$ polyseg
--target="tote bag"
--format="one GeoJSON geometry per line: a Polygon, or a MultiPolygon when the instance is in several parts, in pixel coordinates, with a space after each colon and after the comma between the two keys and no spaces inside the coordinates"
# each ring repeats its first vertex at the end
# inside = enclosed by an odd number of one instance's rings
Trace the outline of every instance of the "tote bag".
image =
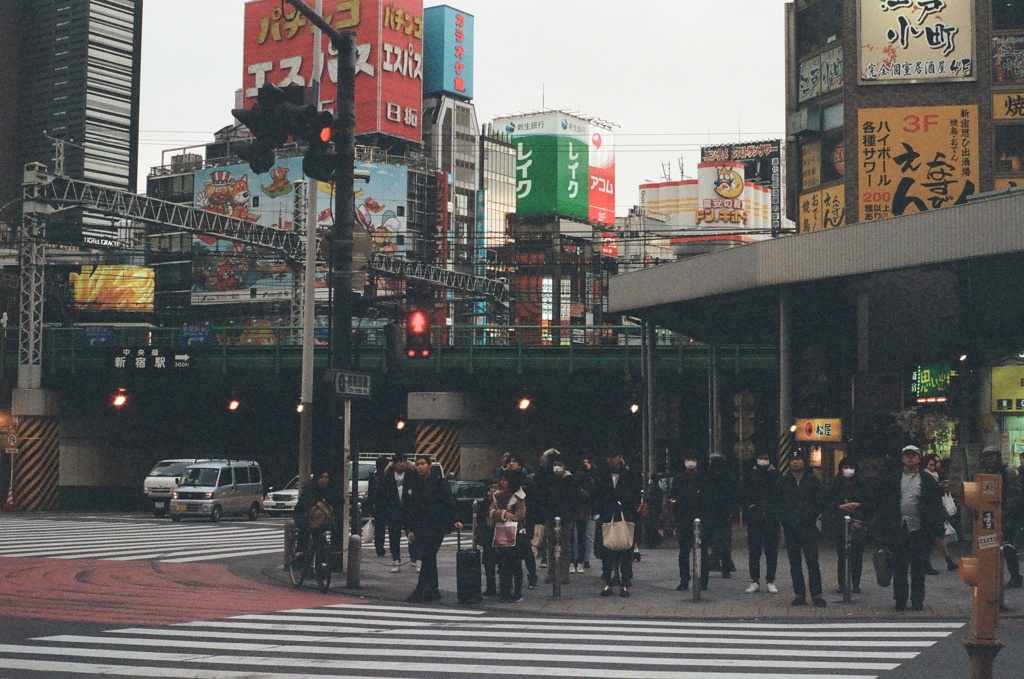
{"type": "Polygon", "coordinates": [[[614,517],[612,521],[602,525],[602,532],[603,544],[606,549],[614,551],[629,550],[633,549],[634,539],[634,522],[629,522],[624,520],[623,514],[619,512],[617,521],[614,517]]]}
{"type": "Polygon", "coordinates": [[[497,548],[502,547],[515,547],[518,531],[518,523],[513,521],[506,522],[497,522],[494,527],[494,535],[491,546],[497,548]]]}

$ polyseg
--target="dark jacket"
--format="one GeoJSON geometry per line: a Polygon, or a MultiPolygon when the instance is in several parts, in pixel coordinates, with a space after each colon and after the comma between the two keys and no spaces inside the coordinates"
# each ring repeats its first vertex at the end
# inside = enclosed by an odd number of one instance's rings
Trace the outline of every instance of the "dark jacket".
{"type": "MultiPolygon", "coordinates": [[[[890,541],[899,539],[901,532],[901,518],[900,507],[902,470],[891,472],[882,477],[877,486],[875,506],[878,514],[877,527],[883,540],[890,541]]],[[[941,503],[942,491],[938,483],[930,474],[918,472],[921,478],[921,495],[918,509],[921,525],[928,535],[935,537],[944,535],[944,522],[947,516],[941,503]]]]}
{"type": "Polygon", "coordinates": [[[740,490],[738,482],[730,469],[726,460],[720,457],[713,457],[708,471],[709,511],[709,516],[716,527],[730,525],[733,512],[740,500],[740,490]]]}
{"type": "Polygon", "coordinates": [[[431,475],[424,479],[413,471],[411,475],[407,472],[402,509],[403,526],[407,532],[413,532],[418,540],[434,539],[438,540],[453,530],[457,515],[455,500],[447,480],[431,475]]]}
{"type": "Polygon", "coordinates": [[[671,497],[674,503],[674,513],[677,531],[692,531],[694,519],[700,519],[704,530],[708,529],[711,522],[709,481],[706,470],[699,467],[693,472],[684,471],[673,478],[671,497]]]}
{"type": "Polygon", "coordinates": [[[779,509],[780,521],[787,536],[810,538],[817,537],[818,533],[816,521],[824,508],[824,490],[821,482],[811,471],[806,470],[799,485],[792,473],[783,474],[776,487],[776,501],[779,509]]]}
{"type": "Polygon", "coordinates": [[[775,496],[775,491],[781,475],[777,468],[772,465],[765,467],[758,466],[755,462],[752,468],[748,469],[743,481],[742,500],[747,524],[753,526],[771,526],[778,522],[779,514],[775,496]]]}
{"type": "Polygon", "coordinates": [[[623,467],[618,472],[620,476],[617,484],[613,484],[612,471],[608,468],[601,469],[597,474],[595,481],[595,495],[594,504],[600,523],[610,522],[621,511],[626,521],[637,522],[637,509],[641,500],[642,484],[640,475],[623,467]]]}
{"type": "MultiPolygon", "coordinates": [[[[388,523],[401,522],[402,518],[402,505],[398,493],[398,488],[394,473],[394,467],[389,465],[375,490],[376,495],[373,499],[374,511],[378,521],[383,521],[388,523]]],[[[404,478],[404,487],[408,488],[409,484],[415,483],[417,474],[414,468],[409,466],[406,470],[404,478]]]]}
{"type": "Polygon", "coordinates": [[[579,503],[579,489],[576,477],[566,470],[564,475],[560,476],[549,470],[543,471],[534,476],[533,488],[535,493],[533,501],[539,509],[537,520],[541,522],[551,521],[556,517],[560,517],[563,523],[573,521],[577,518],[579,503]]]}
{"type": "Polygon", "coordinates": [[[995,474],[1002,477],[1001,486],[1002,490],[1001,507],[1003,535],[1008,539],[1012,540],[1013,534],[1018,526],[1021,518],[1021,483],[1009,468],[1000,462],[995,470],[978,469],[977,474],[995,474]]]}
{"type": "Polygon", "coordinates": [[[577,519],[590,519],[594,513],[594,497],[596,490],[596,470],[587,471],[582,466],[576,474],[576,480],[578,488],[578,495],[579,499],[577,519]]]}
{"type": "Polygon", "coordinates": [[[860,475],[859,471],[852,479],[845,479],[840,473],[834,480],[826,496],[826,511],[828,515],[830,528],[836,540],[844,540],[844,530],[845,516],[849,515],[853,520],[868,523],[872,520],[872,498],[869,486],[860,475]],[[838,507],[849,502],[855,502],[860,503],[860,507],[848,513],[838,507]]]}
{"type": "Polygon", "coordinates": [[[299,527],[306,526],[305,517],[308,510],[322,500],[326,500],[334,511],[336,517],[340,516],[339,512],[343,506],[343,499],[337,491],[337,489],[332,483],[328,483],[323,489],[318,486],[316,479],[312,479],[301,488],[293,513],[294,520],[299,527]]]}

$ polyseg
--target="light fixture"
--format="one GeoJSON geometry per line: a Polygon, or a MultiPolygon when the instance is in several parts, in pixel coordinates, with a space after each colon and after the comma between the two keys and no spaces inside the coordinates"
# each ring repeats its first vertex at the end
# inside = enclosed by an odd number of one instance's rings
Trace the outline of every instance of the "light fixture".
{"type": "Polygon", "coordinates": [[[791,425],[790,430],[791,433],[795,433],[797,429],[797,428],[796,424],[792,424],[794,425],[791,425]]]}
{"type": "Polygon", "coordinates": [[[233,397],[228,401],[228,409],[231,411],[237,411],[240,406],[240,402],[237,398],[233,397]]]}
{"type": "Polygon", "coordinates": [[[967,354],[963,354],[959,356],[959,361],[962,362],[966,361],[968,357],[967,354]]]}
{"type": "Polygon", "coordinates": [[[302,413],[304,409],[304,405],[303,403],[299,403],[296,408],[296,412],[301,413],[302,413]]]}
{"type": "Polygon", "coordinates": [[[399,419],[396,423],[396,428],[397,430],[401,430],[405,428],[406,424],[406,423],[403,419],[399,419]]]}
{"type": "Polygon", "coordinates": [[[631,413],[637,413],[639,409],[639,404],[638,404],[634,402],[629,407],[631,413]]]}
{"type": "Polygon", "coordinates": [[[524,411],[530,408],[531,404],[531,398],[524,396],[518,400],[518,406],[519,410],[524,411]]]}
{"type": "Polygon", "coordinates": [[[127,401],[126,389],[119,387],[112,400],[112,405],[117,408],[121,408],[127,401]]]}

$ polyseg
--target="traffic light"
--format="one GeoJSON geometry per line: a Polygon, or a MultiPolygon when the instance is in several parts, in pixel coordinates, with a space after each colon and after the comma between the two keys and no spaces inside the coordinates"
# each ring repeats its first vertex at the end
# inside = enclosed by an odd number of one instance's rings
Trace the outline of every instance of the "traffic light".
{"type": "MultiPolygon", "coordinates": [[[[1002,476],[998,474],[977,474],[973,482],[964,482],[964,503],[974,514],[972,556],[960,558],[958,570],[959,580],[973,587],[971,633],[964,642],[974,667],[987,664],[990,671],[992,660],[1002,645],[995,636],[1000,606],[1002,543],[1001,522],[1002,476]]],[[[971,676],[991,676],[990,672],[986,675],[979,674],[971,676]]]]}
{"type": "Polygon", "coordinates": [[[330,181],[333,177],[337,161],[337,155],[333,148],[332,140],[334,135],[333,126],[335,121],[333,115],[326,111],[321,111],[308,123],[302,138],[307,142],[307,149],[303,159],[303,175],[321,181],[330,181]]]}
{"type": "Polygon", "coordinates": [[[251,108],[240,108],[232,109],[232,115],[250,130],[255,140],[247,143],[235,152],[248,163],[253,172],[260,174],[268,172],[275,162],[274,149],[284,144],[289,136],[283,106],[290,95],[283,89],[270,84],[264,84],[258,91],[256,104],[251,108]]]}
{"type": "Polygon", "coordinates": [[[414,310],[408,315],[406,326],[405,353],[408,358],[429,358],[432,352],[432,348],[430,336],[430,322],[426,313],[421,310],[414,310]]]}

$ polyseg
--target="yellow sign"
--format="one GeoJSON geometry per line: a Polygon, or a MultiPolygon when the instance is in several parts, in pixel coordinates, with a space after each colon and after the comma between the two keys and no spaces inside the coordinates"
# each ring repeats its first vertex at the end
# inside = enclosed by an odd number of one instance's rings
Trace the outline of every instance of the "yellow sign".
{"type": "Polygon", "coordinates": [[[819,190],[800,194],[798,232],[803,233],[838,227],[844,225],[844,216],[845,204],[843,183],[819,190]]]}
{"type": "Polygon", "coordinates": [[[821,419],[805,419],[797,418],[796,423],[795,440],[800,441],[828,441],[837,442],[842,440],[841,418],[821,419]]]}
{"type": "Polygon", "coordinates": [[[936,209],[962,203],[977,191],[980,179],[977,106],[937,106],[927,107],[860,109],[858,117],[858,134],[857,161],[859,173],[858,200],[860,221],[869,221],[936,209]]]}
{"type": "Polygon", "coordinates": [[[816,140],[805,143],[801,145],[801,174],[802,180],[801,187],[806,190],[818,186],[821,182],[821,144],[820,140],[816,140]]]}
{"type": "Polygon", "coordinates": [[[1019,120],[1024,119],[1024,92],[1002,92],[993,94],[993,119],[998,120],[1019,120]]]}
{"type": "Polygon", "coordinates": [[[992,412],[1001,413],[1017,413],[1024,412],[1024,366],[996,366],[991,369],[991,384],[992,412]]]}
{"type": "Polygon", "coordinates": [[[994,179],[994,189],[997,190],[1024,186],[1024,176],[1018,176],[1020,177],[1002,178],[998,178],[994,179]]]}

